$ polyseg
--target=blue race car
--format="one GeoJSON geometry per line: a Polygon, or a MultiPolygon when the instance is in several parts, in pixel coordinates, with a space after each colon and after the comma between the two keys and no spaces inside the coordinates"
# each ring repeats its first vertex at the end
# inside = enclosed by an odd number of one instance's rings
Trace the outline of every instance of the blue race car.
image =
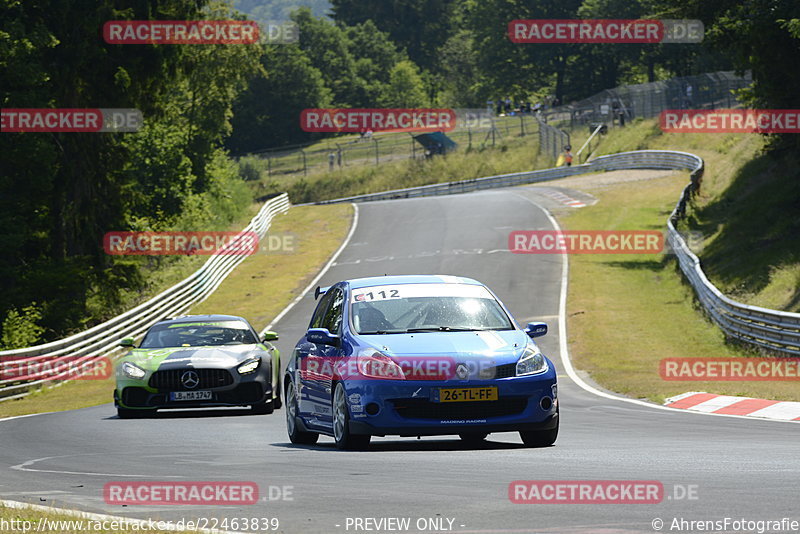
{"type": "Polygon", "coordinates": [[[388,276],[343,281],[327,288],[317,288],[318,303],[306,334],[298,341],[288,364],[284,380],[288,435],[295,444],[315,444],[320,434],[333,436],[339,449],[366,449],[372,436],[412,436],[458,434],[464,441],[475,444],[482,442],[490,432],[518,431],[526,446],[551,446],[557,438],[559,421],[556,372],[553,364],[531,340],[548,332],[546,323],[529,323],[524,330],[518,327],[507,310],[487,287],[472,279],[450,276],[388,276]]]}

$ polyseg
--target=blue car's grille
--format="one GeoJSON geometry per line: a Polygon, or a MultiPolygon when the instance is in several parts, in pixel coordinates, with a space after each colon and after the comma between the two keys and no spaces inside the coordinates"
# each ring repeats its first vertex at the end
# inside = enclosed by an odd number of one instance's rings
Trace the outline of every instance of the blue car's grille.
{"type": "Polygon", "coordinates": [[[424,399],[394,399],[390,401],[398,415],[404,418],[415,419],[448,420],[455,419],[480,419],[516,415],[522,413],[527,406],[528,401],[527,397],[509,397],[489,402],[459,402],[437,403],[424,399]]]}
{"type": "Polygon", "coordinates": [[[505,378],[512,377],[516,376],[516,368],[517,362],[514,363],[501,365],[495,367],[495,374],[494,378],[505,378]]]}
{"type": "Polygon", "coordinates": [[[200,390],[227,386],[233,384],[233,378],[229,371],[224,369],[193,369],[185,368],[183,369],[162,370],[154,372],[149,381],[149,386],[160,390],[175,391],[189,390],[182,384],[181,377],[186,371],[196,371],[199,379],[199,384],[192,390],[200,390]]]}

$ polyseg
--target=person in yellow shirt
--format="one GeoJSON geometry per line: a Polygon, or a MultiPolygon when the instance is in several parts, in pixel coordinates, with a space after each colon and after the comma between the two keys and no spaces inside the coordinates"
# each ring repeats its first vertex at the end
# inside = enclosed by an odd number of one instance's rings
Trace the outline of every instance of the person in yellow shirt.
{"type": "Polygon", "coordinates": [[[572,146],[568,145],[564,147],[564,155],[563,153],[564,162],[567,166],[571,166],[571,164],[573,160],[573,155],[571,151],[571,147],[572,146]]]}

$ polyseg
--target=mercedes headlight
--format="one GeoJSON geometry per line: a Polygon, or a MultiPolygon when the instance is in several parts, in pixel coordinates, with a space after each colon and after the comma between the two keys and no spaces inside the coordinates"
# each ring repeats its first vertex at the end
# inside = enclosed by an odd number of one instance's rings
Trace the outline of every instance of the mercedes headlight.
{"type": "Polygon", "coordinates": [[[244,375],[253,373],[259,368],[261,361],[260,359],[253,359],[245,362],[238,366],[237,369],[240,375],[244,375]]]}
{"type": "Polygon", "coordinates": [[[146,372],[139,367],[129,362],[124,362],[122,365],[122,371],[126,377],[133,379],[141,379],[145,376],[146,372]]]}
{"type": "Polygon", "coordinates": [[[545,357],[536,347],[528,346],[523,353],[516,365],[516,376],[524,376],[542,373],[548,370],[548,366],[545,357]]]}

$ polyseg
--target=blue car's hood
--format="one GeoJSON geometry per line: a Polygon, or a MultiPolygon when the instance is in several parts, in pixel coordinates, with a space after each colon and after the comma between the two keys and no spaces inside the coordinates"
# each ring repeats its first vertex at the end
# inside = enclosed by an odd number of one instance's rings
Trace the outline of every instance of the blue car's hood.
{"type": "Polygon", "coordinates": [[[364,335],[359,337],[379,351],[391,356],[441,356],[486,357],[499,361],[516,361],[530,340],[524,331],[515,330],[464,332],[428,332],[405,334],[364,335]]]}

